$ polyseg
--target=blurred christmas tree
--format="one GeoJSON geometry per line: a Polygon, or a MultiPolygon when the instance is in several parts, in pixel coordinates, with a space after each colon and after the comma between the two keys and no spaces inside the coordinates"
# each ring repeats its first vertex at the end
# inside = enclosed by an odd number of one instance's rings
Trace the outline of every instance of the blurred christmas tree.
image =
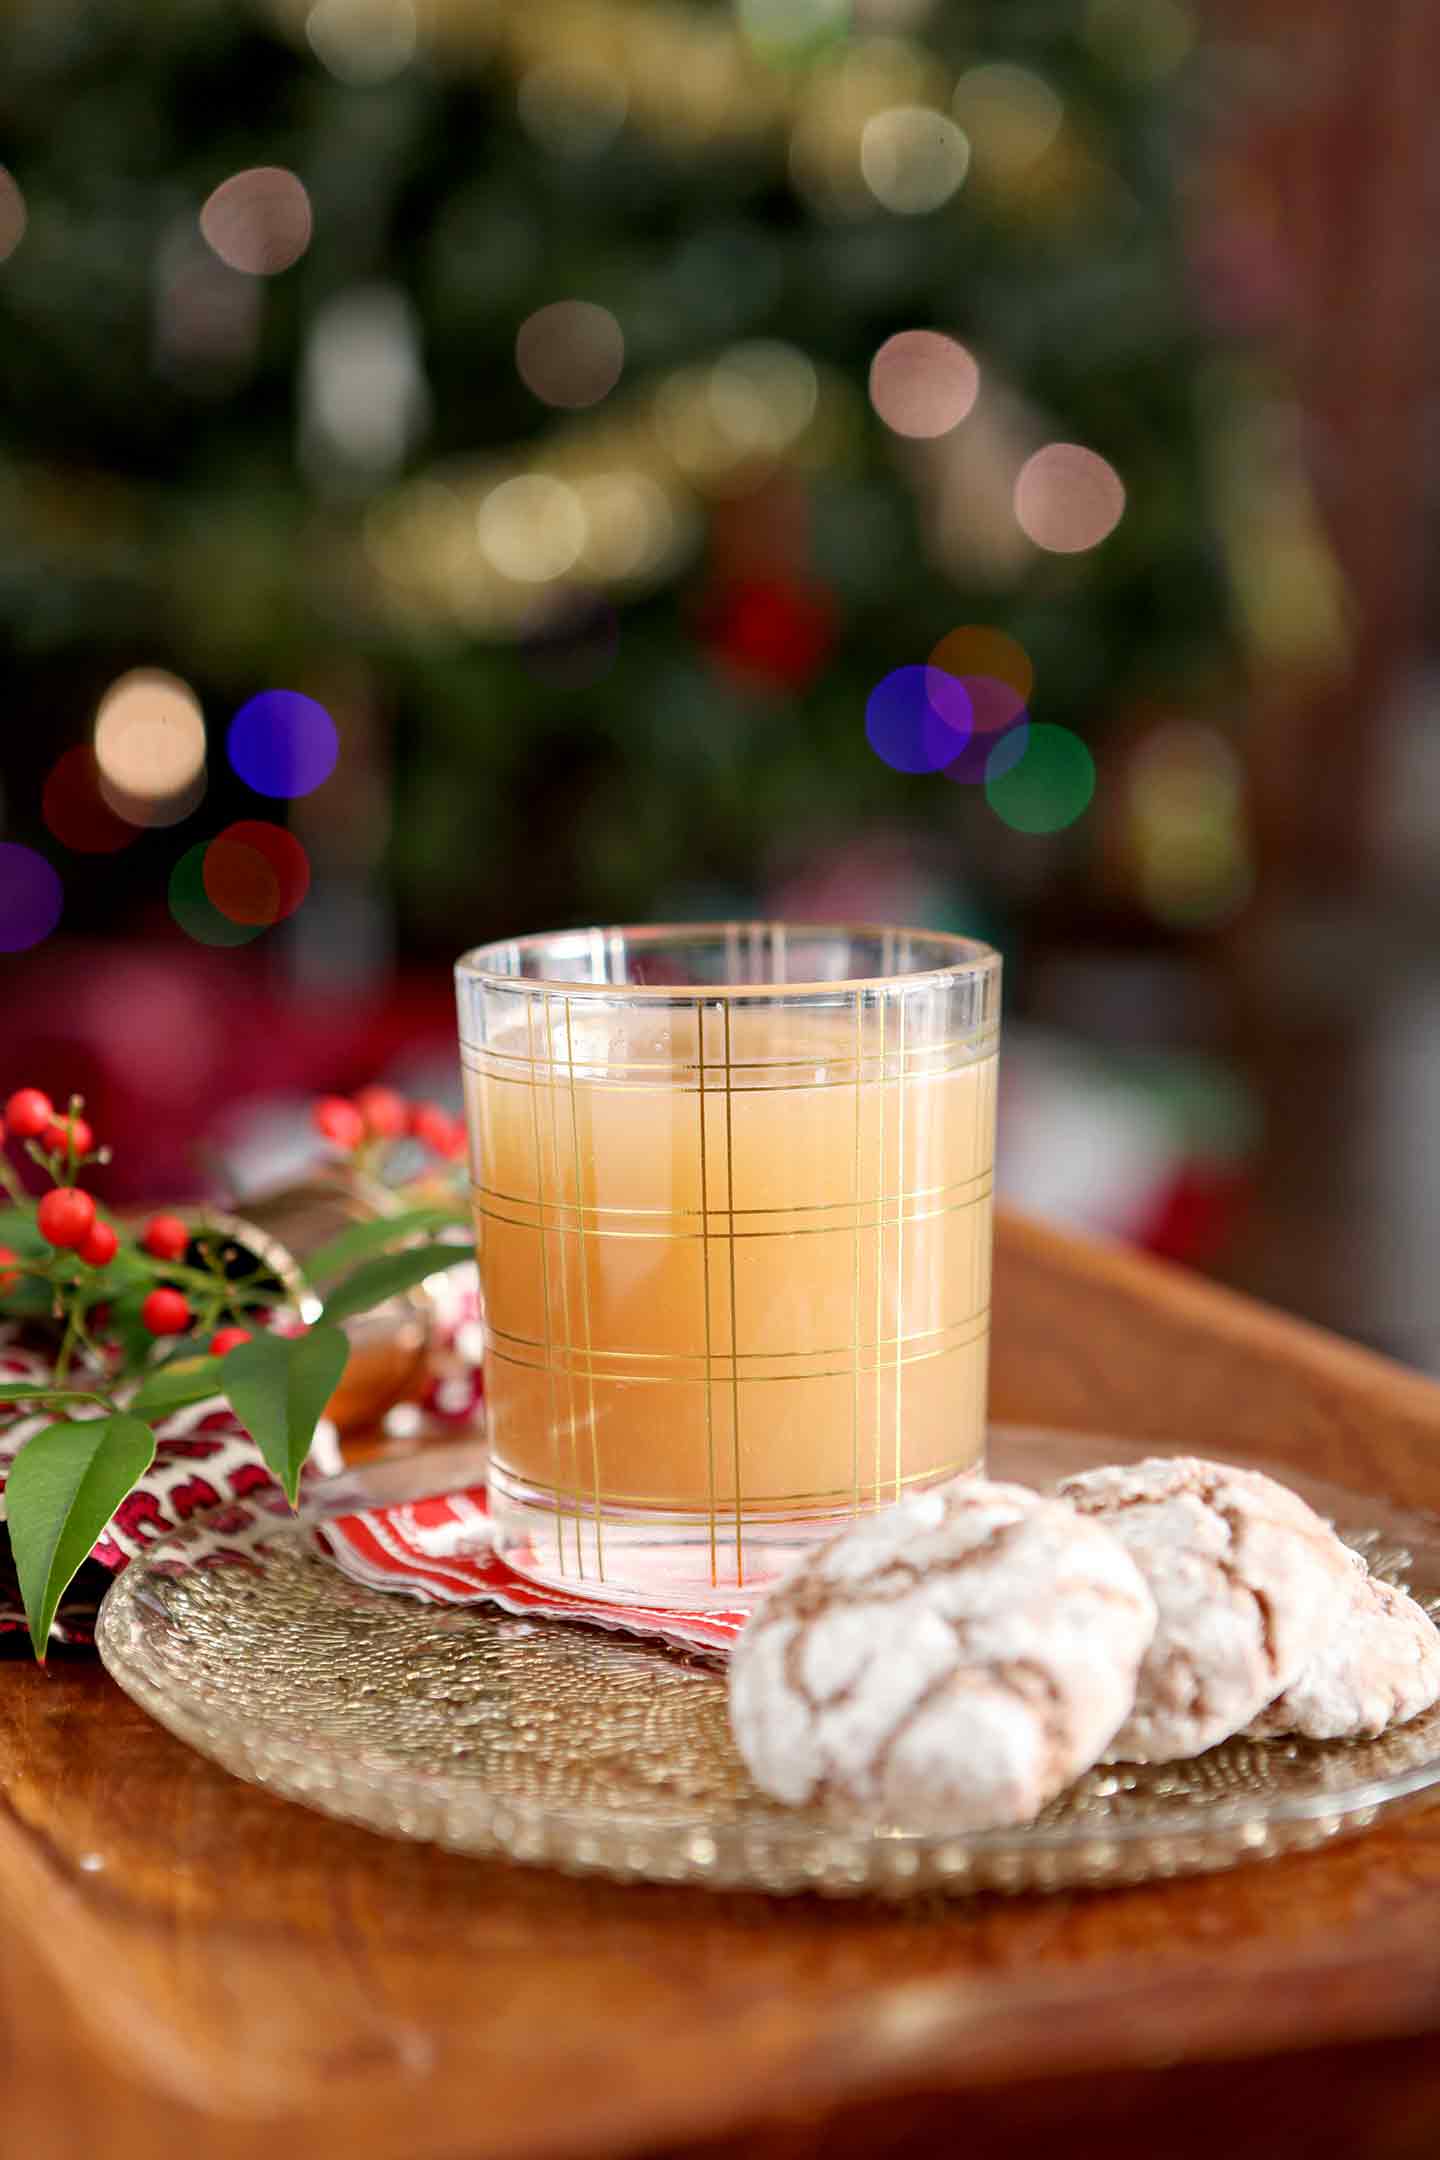
{"type": "MultiPolygon", "coordinates": [[[[1089,764],[1064,729],[1098,749],[1115,716],[1234,680],[1227,583],[1210,500],[1206,343],[1186,290],[1173,163],[1193,31],[1180,0],[689,0],[268,0],[11,0],[0,26],[0,403],[0,618],[21,660],[10,712],[28,718],[10,824],[47,844],[37,811],[44,771],[122,668],[158,664],[193,682],[216,727],[257,688],[291,684],[328,704],[354,757],[305,812],[313,844],[361,865],[382,845],[409,940],[449,951],[465,935],[797,891],[826,850],[889,851],[934,867],[933,916],[1023,887],[1039,848],[1087,859],[1089,764]],[[940,655],[1008,751],[918,775],[910,676],[866,735],[871,690],[969,625],[940,655]],[[394,767],[389,828],[357,775],[394,767]]],[[[174,833],[145,844],[157,872],[188,843],[174,833]]],[[[113,870],[91,903],[114,915],[113,870]]]]}

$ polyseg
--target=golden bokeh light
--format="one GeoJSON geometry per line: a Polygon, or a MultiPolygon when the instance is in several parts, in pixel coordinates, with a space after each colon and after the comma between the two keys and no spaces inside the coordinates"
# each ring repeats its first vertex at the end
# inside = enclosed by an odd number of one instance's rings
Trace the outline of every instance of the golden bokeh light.
{"type": "Polygon", "coordinates": [[[206,734],[203,712],[193,690],[180,679],[162,670],[140,669],[119,678],[105,694],[96,713],[94,744],[101,793],[113,811],[133,825],[162,828],[180,822],[200,803],[205,786],[206,734]]]}
{"type": "Polygon", "coordinates": [[[200,211],[200,230],[211,249],[229,268],[253,276],[274,276],[292,267],[305,253],[312,237],[313,220],[309,196],[298,176],[279,167],[260,167],[236,173],[214,190],[200,211]]]}
{"type": "Polygon", "coordinates": [[[542,149],[559,156],[581,159],[596,156],[612,143],[625,123],[630,97],[624,77],[603,61],[575,56],[539,62],[525,71],[518,84],[517,105],[522,124],[542,149]]]}
{"type": "Polygon", "coordinates": [[[1015,516],[1023,532],[1038,547],[1054,553],[1080,553],[1098,545],[1115,529],[1123,513],[1126,499],[1123,484],[1113,467],[1096,453],[1073,443],[1052,443],[1035,452],[1022,468],[1015,485],[1015,516]]]}
{"type": "MultiPolygon", "coordinates": [[[[903,195],[907,183],[918,189],[929,164],[922,150],[912,163],[903,154],[914,129],[904,116],[916,113],[941,124],[951,84],[947,71],[934,57],[901,37],[857,37],[838,60],[809,69],[796,95],[788,159],[793,183],[816,211],[827,217],[848,218],[872,214],[878,197],[867,163],[882,186],[903,195]],[[870,137],[868,157],[865,138],[873,123],[885,123],[870,137]]],[[[941,145],[941,169],[949,171],[941,145]]]]}
{"type": "Polygon", "coordinates": [[[1153,83],[1173,73],[1189,58],[1197,42],[1198,30],[1194,15],[1183,0],[1087,0],[1084,23],[1087,42],[1111,65],[1132,81],[1153,83]]]}
{"type": "Polygon", "coordinates": [[[0,263],[5,262],[17,249],[24,237],[28,222],[28,211],[22,190],[11,172],[0,165],[0,263]]]}
{"type": "Polygon", "coordinates": [[[861,131],[860,166],[866,185],[882,207],[901,215],[918,215],[933,211],[949,200],[963,184],[970,161],[970,145],[963,130],[943,113],[921,106],[898,106],[872,116],[861,131]]]}
{"type": "Polygon", "coordinates": [[[625,344],[620,324],[610,311],[585,300],[559,300],[535,311],[521,325],[516,338],[516,366],[530,392],[548,405],[581,410],[599,403],[618,383],[624,366],[625,344]]]}
{"type": "Polygon", "coordinates": [[[575,488],[545,473],[520,474],[493,487],[481,503],[476,517],[476,533],[483,556],[504,577],[520,583],[547,583],[573,569],[585,548],[589,531],[584,507],[575,488]]]}
{"type": "Polygon", "coordinates": [[[318,59],[340,80],[359,87],[384,82],[401,73],[416,54],[418,26],[413,0],[317,0],[305,21],[306,38],[318,59]]]}
{"type": "Polygon", "coordinates": [[[970,141],[978,171],[1003,183],[1014,182],[1030,170],[1054,144],[1064,119],[1061,100],[1048,83],[1030,69],[998,61],[974,67],[959,78],[952,102],[952,112],[970,141]]]}
{"type": "Polygon", "coordinates": [[[869,397],[876,414],[893,432],[909,438],[932,439],[945,434],[965,419],[975,404],[980,385],[979,368],[970,353],[954,339],[937,331],[915,330],[897,333],[883,344],[872,361],[869,378],[869,397]]]}
{"type": "Polygon", "coordinates": [[[755,341],[731,348],[715,362],[709,377],[708,402],[716,427],[744,455],[778,455],[799,439],[815,416],[819,392],[817,372],[811,360],[796,347],[779,341],[755,341]]]}
{"type": "Polygon", "coordinates": [[[937,643],[929,657],[929,665],[958,678],[979,677],[1008,685],[1025,705],[1031,700],[1035,679],[1033,663],[1018,642],[996,627],[972,624],[954,628],[937,643]]]}
{"type": "Polygon", "coordinates": [[[640,472],[600,472],[576,481],[575,488],[585,521],[586,541],[577,563],[586,574],[606,583],[627,581],[653,574],[673,552],[675,521],[667,495],[657,482],[640,472]]]}
{"type": "Polygon", "coordinates": [[[1214,928],[1233,918],[1249,900],[1254,882],[1242,768],[1232,744],[1212,724],[1179,718],[1160,722],[1138,746],[1131,760],[1125,793],[1129,847],[1141,898],[1152,914],[1169,927],[1198,930],[1214,928]]]}

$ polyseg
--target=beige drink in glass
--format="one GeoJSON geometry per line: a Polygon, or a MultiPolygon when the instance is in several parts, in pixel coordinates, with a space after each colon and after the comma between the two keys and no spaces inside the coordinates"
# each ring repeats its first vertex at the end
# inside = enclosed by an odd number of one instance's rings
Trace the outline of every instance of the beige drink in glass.
{"type": "Polygon", "coordinates": [[[984,1445],[999,961],[982,946],[923,933],[757,925],[669,931],[588,931],[490,948],[462,962],[459,979],[479,1254],[486,1311],[493,1506],[505,1555],[528,1574],[595,1594],[694,1605],[741,1602],[847,1517],[977,1465],[984,1445]]]}

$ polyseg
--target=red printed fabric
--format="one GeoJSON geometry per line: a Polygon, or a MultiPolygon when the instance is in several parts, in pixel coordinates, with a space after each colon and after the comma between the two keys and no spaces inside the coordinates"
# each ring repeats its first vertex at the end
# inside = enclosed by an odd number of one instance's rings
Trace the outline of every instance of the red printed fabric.
{"type": "MultiPolygon", "coordinates": [[[[249,1436],[227,1404],[216,1398],[177,1412],[157,1427],[157,1458],[138,1487],[124,1501],[90,1555],[91,1563],[113,1575],[147,1547],[202,1509],[280,1490],[249,1436]]],[[[93,1576],[89,1590],[80,1582],[63,1603],[52,1630],[51,1642],[72,1646],[92,1643],[97,1597],[93,1576]]],[[[39,1386],[53,1382],[53,1371],[45,1356],[23,1345],[15,1329],[0,1330],[0,1382],[35,1381],[39,1386]]],[[[14,1405],[0,1404],[0,1495],[13,1460],[29,1437],[55,1421],[55,1412],[17,1414],[14,1405]]],[[[25,1627],[23,1606],[7,1549],[0,1577],[0,1636],[22,1634],[25,1627]]]]}
{"type": "Polygon", "coordinates": [[[740,1609],[692,1614],[639,1604],[621,1605],[533,1585],[494,1554],[486,1490],[481,1484],[451,1494],[333,1517],[317,1525],[316,1539],[343,1572],[358,1583],[440,1604],[484,1604],[517,1615],[583,1621],[614,1631],[658,1639],[682,1648],[724,1654],[731,1646],[748,1616],[740,1609]]]}

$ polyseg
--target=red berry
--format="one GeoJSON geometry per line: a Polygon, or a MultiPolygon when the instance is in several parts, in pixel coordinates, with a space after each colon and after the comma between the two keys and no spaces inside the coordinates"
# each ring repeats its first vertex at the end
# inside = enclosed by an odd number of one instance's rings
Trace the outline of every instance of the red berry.
{"type": "Polygon", "coordinates": [[[210,1354],[217,1357],[224,1357],[232,1350],[253,1340],[251,1332],[243,1327],[231,1326],[218,1331],[210,1343],[210,1354]]]}
{"type": "Polygon", "coordinates": [[[169,1287],[158,1287],[148,1294],[141,1307],[141,1322],[152,1335],[161,1336],[181,1333],[190,1323],[191,1313],[188,1302],[181,1292],[169,1287]]]}
{"type": "Polygon", "coordinates": [[[19,1271],[7,1264],[18,1260],[18,1255],[8,1246],[0,1245],[0,1263],[7,1263],[0,1272],[0,1296],[6,1295],[15,1288],[19,1280],[19,1271]]]}
{"type": "Polygon", "coordinates": [[[446,1111],[435,1103],[421,1103],[413,1106],[410,1115],[410,1132],[439,1155],[446,1155],[452,1145],[454,1122],[446,1111]]]}
{"type": "Polygon", "coordinates": [[[172,1214],[160,1214],[150,1219],[146,1226],[141,1241],[145,1250],[158,1260],[174,1262],[181,1260],[189,1249],[190,1233],[185,1221],[172,1214]]]}
{"type": "Polygon", "coordinates": [[[40,1232],[51,1244],[61,1249],[77,1249],[88,1235],[95,1221],[95,1202],[88,1193],[74,1187],[56,1187],[44,1196],[38,1206],[37,1221],[40,1232]]]}
{"type": "Polygon", "coordinates": [[[55,1112],[49,1097],[38,1089],[28,1088],[12,1094],[5,1106],[4,1115],[9,1132],[17,1139],[39,1138],[54,1120],[55,1112]]]}
{"type": "Polygon", "coordinates": [[[119,1240],[114,1228],[97,1219],[76,1249],[79,1258],[88,1265],[99,1268],[108,1265],[118,1252],[119,1240]]]}
{"type": "Polygon", "coordinates": [[[361,1111],[348,1099],[336,1096],[323,1097],[315,1104],[312,1115],[315,1128],[336,1146],[348,1152],[359,1147],[365,1137],[366,1127],[361,1111]]]}
{"type": "Polygon", "coordinates": [[[354,1106],[361,1114],[368,1134],[373,1138],[392,1139],[405,1133],[408,1121],[408,1107],[404,1099],[395,1089],[373,1084],[361,1090],[354,1099],[354,1106]]]}
{"type": "Polygon", "coordinates": [[[94,1134],[88,1122],[79,1117],[54,1120],[47,1129],[41,1143],[46,1153],[63,1156],[72,1144],[77,1158],[89,1155],[94,1149],[94,1134]]]}

